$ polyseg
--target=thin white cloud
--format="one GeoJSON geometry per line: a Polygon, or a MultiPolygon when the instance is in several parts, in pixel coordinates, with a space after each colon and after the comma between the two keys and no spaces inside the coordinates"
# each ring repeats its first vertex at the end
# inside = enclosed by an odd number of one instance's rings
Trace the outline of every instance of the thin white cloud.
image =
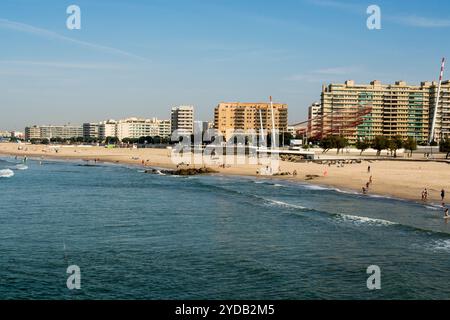
{"type": "Polygon", "coordinates": [[[40,61],[18,60],[0,60],[0,64],[10,66],[15,66],[38,67],[58,68],[69,69],[80,69],[97,70],[122,69],[123,66],[111,64],[93,63],[68,63],[56,61],[40,61]]]}
{"type": "Polygon", "coordinates": [[[363,71],[363,68],[359,66],[348,66],[346,67],[336,67],[320,69],[315,70],[307,72],[302,74],[298,74],[292,75],[286,78],[287,81],[299,81],[314,82],[314,83],[327,81],[330,79],[340,78],[344,76],[351,77],[363,71]]]}
{"type": "Polygon", "coordinates": [[[445,28],[450,27],[450,19],[430,18],[414,15],[405,16],[389,17],[388,19],[396,23],[408,26],[424,28],[445,28]]]}
{"type": "Polygon", "coordinates": [[[330,68],[320,69],[313,71],[313,73],[323,75],[342,75],[353,74],[361,71],[362,67],[353,66],[349,66],[351,67],[336,67],[330,68]]]}
{"type": "Polygon", "coordinates": [[[332,0],[307,0],[307,2],[313,5],[324,7],[337,9],[354,12],[356,11],[359,12],[363,12],[365,15],[365,9],[363,5],[359,5],[352,3],[345,2],[332,0]]]}
{"type": "Polygon", "coordinates": [[[92,49],[108,53],[122,56],[134,59],[143,61],[150,62],[149,60],[143,57],[136,55],[132,53],[111,47],[96,44],[84,41],[79,40],[62,35],[52,31],[40,28],[30,25],[1,18],[0,19],[0,28],[7,29],[19,32],[26,33],[50,39],[53,39],[82,46],[92,49]]]}
{"type": "MultiPolygon", "coordinates": [[[[405,15],[383,15],[383,19],[385,19],[394,23],[402,25],[411,27],[428,28],[445,28],[450,27],[450,19],[448,18],[425,17],[413,14],[405,15]]],[[[366,15],[366,6],[356,4],[342,1],[330,0],[307,0],[307,2],[313,5],[335,9],[342,10],[350,12],[354,12],[362,15],[366,15]]],[[[382,12],[383,14],[383,8],[381,8],[382,12]]]]}

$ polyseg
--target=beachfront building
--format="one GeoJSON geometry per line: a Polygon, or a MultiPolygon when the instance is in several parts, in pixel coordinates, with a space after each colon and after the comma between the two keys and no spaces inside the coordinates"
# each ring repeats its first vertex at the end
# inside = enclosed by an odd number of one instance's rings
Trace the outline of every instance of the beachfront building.
{"type": "Polygon", "coordinates": [[[319,135],[321,130],[321,117],[322,113],[321,104],[318,102],[313,102],[308,108],[308,122],[306,130],[306,134],[308,138],[313,137],[315,137],[319,135]]]}
{"type": "MultiPolygon", "coordinates": [[[[446,138],[450,138],[450,80],[442,82],[438,108],[437,112],[435,128],[435,133],[433,139],[437,142],[439,142],[446,138]]],[[[430,108],[429,127],[431,128],[435,108],[437,99],[438,83],[436,82],[428,82],[430,94],[430,108]]]]}
{"type": "Polygon", "coordinates": [[[342,84],[330,84],[322,89],[320,109],[320,123],[314,127],[319,133],[317,137],[321,138],[331,135],[341,135],[348,139],[351,144],[361,139],[366,139],[370,140],[379,135],[390,137],[399,135],[403,138],[412,137],[419,142],[426,142],[429,134],[429,124],[431,93],[432,83],[423,82],[419,85],[409,85],[402,81],[398,81],[393,84],[383,84],[379,81],[373,81],[369,84],[357,84],[350,80],[342,84]]]}
{"type": "Polygon", "coordinates": [[[24,133],[19,131],[12,131],[11,130],[10,135],[11,138],[24,139],[24,133]]]}
{"type": "Polygon", "coordinates": [[[74,138],[83,137],[83,127],[81,126],[66,125],[58,126],[49,125],[45,126],[41,126],[33,125],[35,126],[25,127],[25,140],[38,139],[47,139],[58,138],[67,139],[74,138]]]}
{"type": "Polygon", "coordinates": [[[83,135],[84,139],[100,139],[100,123],[84,123],[83,126],[83,135]]]}
{"type": "MultiPolygon", "coordinates": [[[[244,131],[253,130],[259,134],[261,130],[261,117],[262,119],[262,126],[265,135],[272,132],[272,115],[270,103],[252,103],[230,102],[222,102],[215,108],[214,127],[228,140],[236,130],[242,130],[244,131]]],[[[277,103],[273,103],[273,109],[275,128],[279,133],[283,133],[287,131],[288,121],[288,108],[287,104],[277,103]]]]}
{"type": "Polygon", "coordinates": [[[171,111],[171,134],[176,130],[178,130],[179,135],[189,135],[193,134],[194,126],[194,106],[179,106],[177,107],[173,107],[171,111]]]}
{"type": "Polygon", "coordinates": [[[169,138],[171,135],[171,120],[157,120],[159,124],[159,132],[158,136],[162,137],[163,138],[169,138]]]}
{"type": "Polygon", "coordinates": [[[109,120],[101,122],[100,121],[99,128],[99,139],[103,141],[104,140],[109,137],[117,137],[117,122],[114,120],[109,120]]]}
{"type": "Polygon", "coordinates": [[[122,140],[125,138],[137,138],[150,136],[152,137],[159,136],[159,123],[156,118],[149,119],[130,118],[122,120],[117,122],[117,139],[122,140]]]}

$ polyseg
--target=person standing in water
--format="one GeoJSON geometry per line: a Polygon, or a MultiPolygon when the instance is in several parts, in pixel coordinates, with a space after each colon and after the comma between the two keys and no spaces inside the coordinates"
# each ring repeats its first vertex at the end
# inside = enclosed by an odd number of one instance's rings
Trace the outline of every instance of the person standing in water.
{"type": "Polygon", "coordinates": [[[447,208],[445,209],[444,218],[450,218],[449,211],[449,209],[447,208]]]}

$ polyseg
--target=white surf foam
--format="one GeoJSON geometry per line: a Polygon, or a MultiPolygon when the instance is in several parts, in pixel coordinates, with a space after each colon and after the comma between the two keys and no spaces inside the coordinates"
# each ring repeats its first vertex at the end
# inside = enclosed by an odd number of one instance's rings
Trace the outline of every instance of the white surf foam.
{"type": "Polygon", "coordinates": [[[293,208],[298,209],[307,209],[307,208],[302,206],[291,204],[284,202],[276,200],[270,199],[264,199],[271,204],[276,205],[283,207],[293,208]]]}
{"type": "Polygon", "coordinates": [[[385,220],[358,216],[344,214],[340,214],[338,215],[341,220],[346,221],[352,222],[358,224],[368,224],[384,226],[393,225],[397,225],[397,223],[385,220]]]}
{"type": "Polygon", "coordinates": [[[8,169],[3,169],[1,170],[0,171],[0,178],[9,178],[13,176],[14,176],[14,172],[12,170],[8,169]]]}
{"type": "Polygon", "coordinates": [[[21,164],[19,164],[15,166],[14,169],[19,170],[27,170],[28,168],[28,166],[21,164]]]}
{"type": "Polygon", "coordinates": [[[302,185],[303,188],[311,190],[333,190],[333,188],[330,188],[317,185],[312,185],[304,184],[306,185],[302,185]]]}
{"type": "Polygon", "coordinates": [[[450,239],[446,239],[448,240],[440,240],[433,242],[432,246],[431,244],[431,249],[441,251],[450,251],[450,239]]]}

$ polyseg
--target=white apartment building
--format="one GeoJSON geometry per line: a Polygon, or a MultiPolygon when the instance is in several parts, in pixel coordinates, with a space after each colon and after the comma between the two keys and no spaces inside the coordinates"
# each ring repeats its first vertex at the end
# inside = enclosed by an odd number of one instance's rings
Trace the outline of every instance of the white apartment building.
{"type": "Polygon", "coordinates": [[[179,106],[177,107],[173,107],[171,113],[171,132],[178,130],[178,133],[182,135],[188,135],[193,134],[194,126],[194,106],[179,106]]]}
{"type": "Polygon", "coordinates": [[[158,120],[159,122],[159,133],[158,135],[163,138],[167,138],[171,136],[171,120],[158,120]]]}
{"type": "Polygon", "coordinates": [[[101,140],[105,140],[108,137],[116,137],[117,135],[117,122],[114,120],[106,120],[108,121],[101,122],[99,125],[99,137],[101,140]]]}
{"type": "Polygon", "coordinates": [[[34,126],[25,128],[25,140],[36,139],[45,139],[60,138],[67,139],[74,138],[83,137],[83,126],[74,126],[70,125],[56,126],[51,125],[43,126],[38,126],[34,126]]]}

